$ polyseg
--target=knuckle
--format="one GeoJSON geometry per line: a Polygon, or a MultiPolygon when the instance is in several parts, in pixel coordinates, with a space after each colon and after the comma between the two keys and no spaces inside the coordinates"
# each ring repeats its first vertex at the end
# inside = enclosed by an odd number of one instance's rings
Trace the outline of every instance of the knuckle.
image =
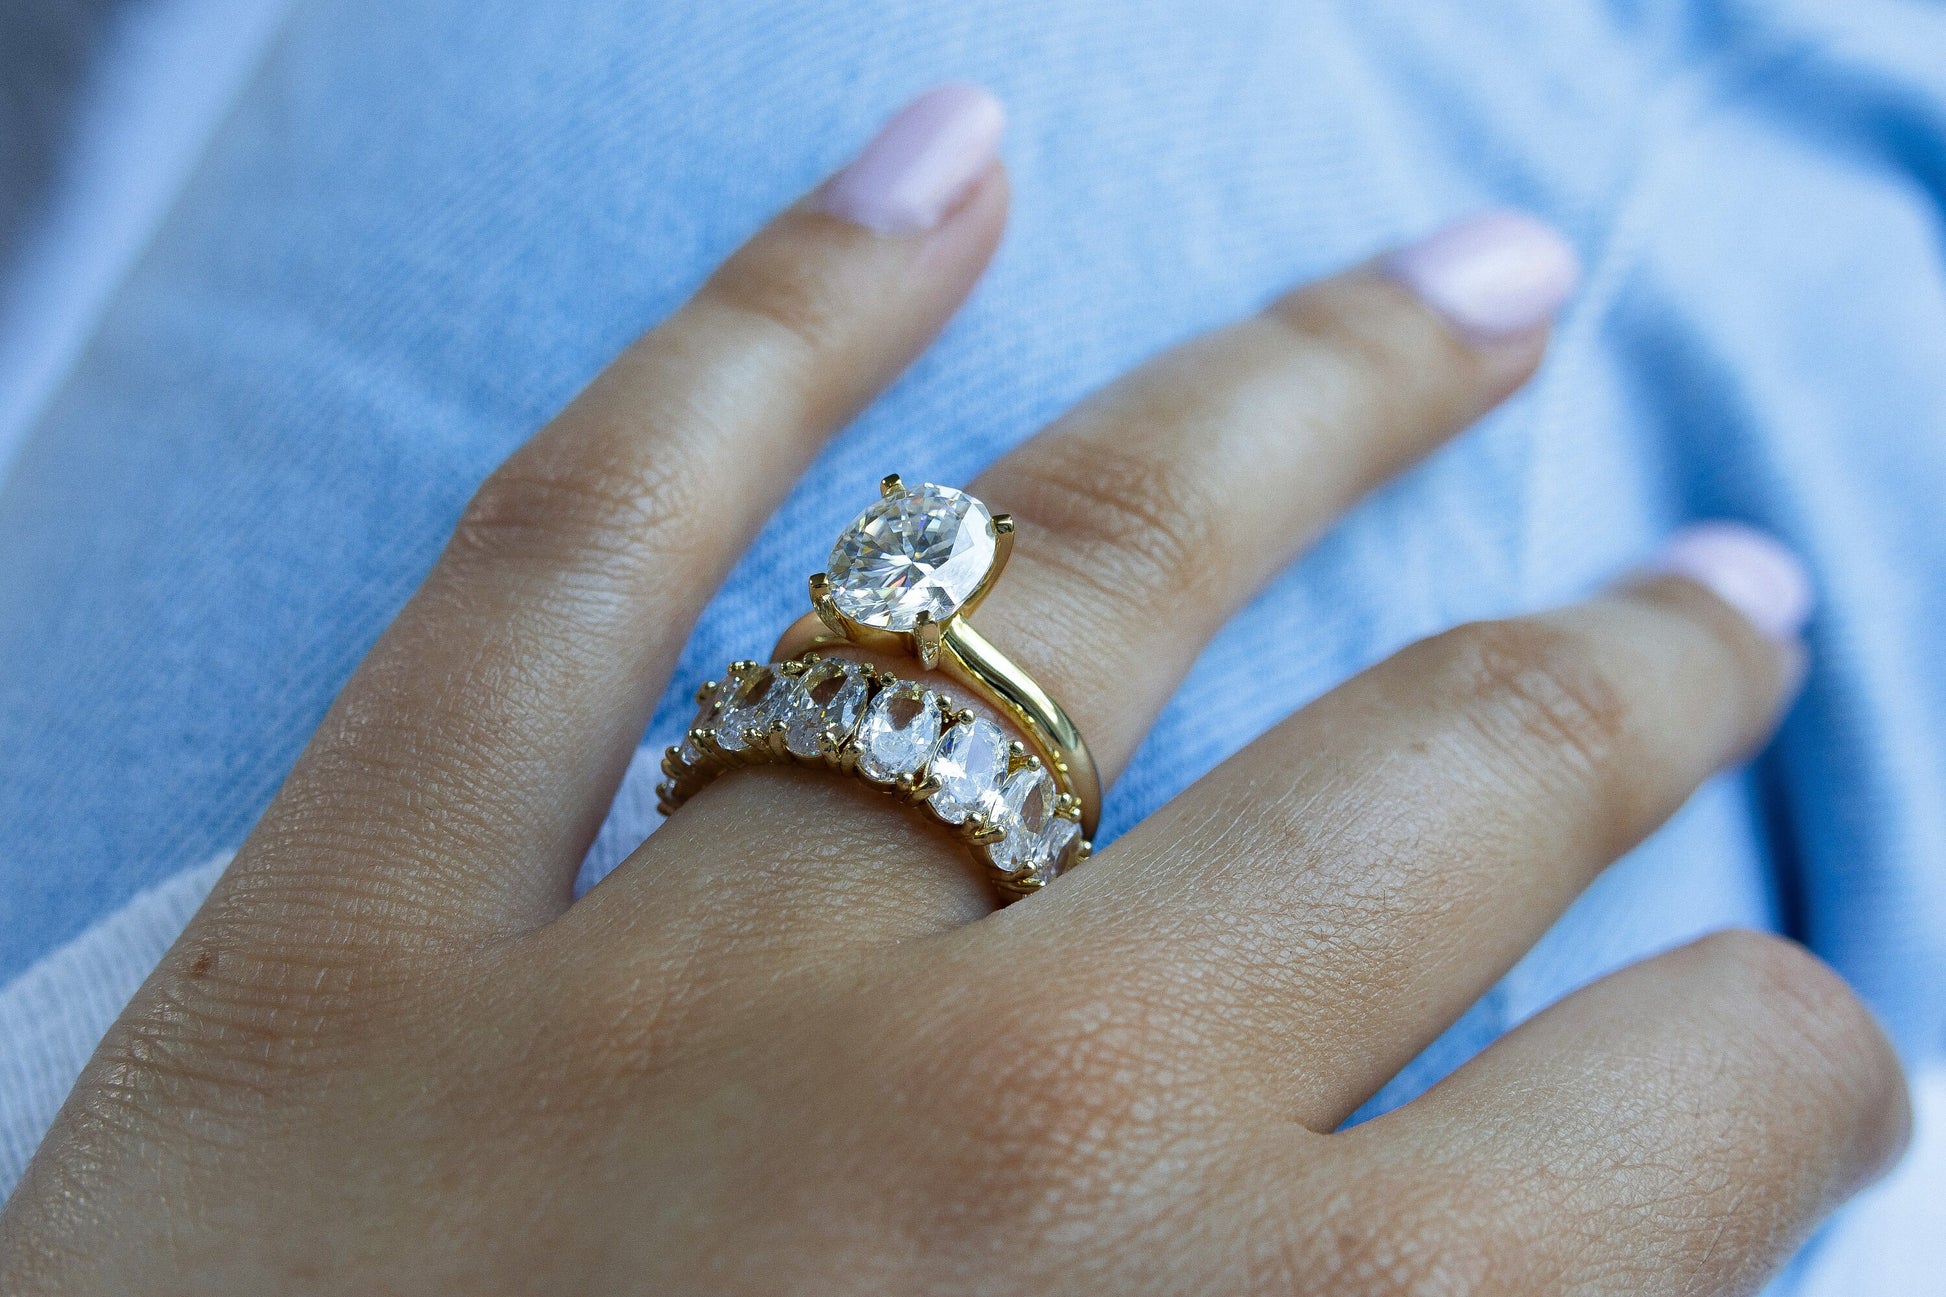
{"type": "Polygon", "coordinates": [[[572,455],[545,454],[537,446],[517,454],[484,480],[461,516],[450,548],[458,554],[500,560],[524,556],[571,568],[636,571],[687,547],[685,521],[695,517],[703,486],[678,448],[664,447],[661,453],[647,453],[631,430],[596,427],[575,440],[572,455]]]}
{"type": "Polygon", "coordinates": [[[1213,588],[1223,568],[1218,522],[1222,514],[1210,483],[1183,456],[1152,447],[1114,444],[1112,439],[1053,436],[1005,486],[1010,505],[1062,540],[1060,545],[1036,549],[1036,557],[1061,567],[1064,576],[1122,602],[1133,601],[1147,607],[1165,600],[1174,607],[1213,588]]]}
{"type": "Polygon", "coordinates": [[[704,291],[713,305],[746,322],[808,360],[830,351],[843,337],[858,314],[858,304],[829,258],[774,230],[779,237],[757,240],[736,253],[713,274],[704,291]]]}
{"type": "Polygon", "coordinates": [[[108,1108],[160,1107],[205,1112],[253,1106],[338,1065],[381,1034],[362,996],[360,969],[341,957],[289,949],[270,957],[226,940],[205,938],[174,953],[105,1043],[100,1066],[91,1070],[92,1101],[108,1108]]]}
{"type": "Polygon", "coordinates": [[[1621,690],[1604,674],[1584,638],[1534,619],[1466,623],[1432,641],[1446,661],[1451,686],[1470,725],[1497,750],[1524,762],[1546,778],[1566,769],[1599,794],[1624,789],[1628,781],[1613,777],[1623,771],[1635,748],[1631,709],[1621,690]]]}
{"type": "Polygon", "coordinates": [[[1184,1051],[1175,1045],[1176,1028],[1163,1014],[1138,1005],[1063,996],[1059,1004],[985,1010],[973,1023],[959,1022],[915,1058],[925,1058],[916,1088],[935,1097],[934,1109],[945,1115],[948,1178],[969,1199],[1004,1217],[1050,1210],[1082,1211],[1137,1173],[1146,1156],[1162,1157],[1165,1149],[1179,1149],[1159,1073],[1180,1074],[1184,1051]]]}
{"type": "Polygon", "coordinates": [[[1272,1248],[1263,1277],[1252,1287],[1266,1297],[1293,1297],[1327,1293],[1361,1297],[1461,1297],[1489,1291],[1494,1264],[1481,1231],[1458,1219],[1450,1191],[1396,1175],[1369,1175],[1353,1181],[1320,1210],[1287,1215],[1275,1223],[1272,1248]]]}
{"type": "Polygon", "coordinates": [[[1878,1029],[1864,1005],[1834,970],[1796,943],[1767,932],[1736,929],[1711,934],[1696,942],[1692,952],[1710,974],[1729,986],[1736,1000],[1764,1009],[1765,1030],[1785,1033],[1798,1057],[1819,1058],[1850,1072],[1884,1059],[1884,1049],[1878,1029]]]}

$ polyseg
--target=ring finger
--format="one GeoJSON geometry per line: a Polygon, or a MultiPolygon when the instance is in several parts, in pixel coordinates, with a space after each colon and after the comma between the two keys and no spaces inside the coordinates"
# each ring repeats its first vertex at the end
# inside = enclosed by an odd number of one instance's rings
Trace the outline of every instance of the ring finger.
{"type": "MultiPolygon", "coordinates": [[[[1208,639],[1301,547],[1359,496],[1490,410],[1529,377],[1545,349],[1549,322],[1575,281],[1574,256],[1555,234],[1527,218],[1499,212],[1463,223],[1401,253],[1285,295],[1259,314],[1169,351],[1101,392],[995,465],[971,487],[979,498],[1016,516],[1018,538],[1009,572],[975,618],[981,630],[1065,704],[1110,779],[1123,766],[1208,639]]],[[[839,955],[848,942],[930,931],[984,913],[993,898],[947,840],[907,813],[819,773],[750,769],[707,790],[643,848],[644,861],[617,880],[622,915],[651,912],[688,925],[703,911],[761,912],[766,936],[839,955]]]]}

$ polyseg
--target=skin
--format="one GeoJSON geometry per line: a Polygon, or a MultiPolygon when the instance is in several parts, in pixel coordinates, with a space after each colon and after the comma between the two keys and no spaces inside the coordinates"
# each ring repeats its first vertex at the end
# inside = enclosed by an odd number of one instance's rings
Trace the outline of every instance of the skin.
{"type": "MultiPolygon", "coordinates": [[[[1544,1011],[1413,1104],[1343,1134],[1336,1126],[1508,968],[1597,872],[1768,734],[1801,665],[1699,586],[1677,577],[1632,580],[1570,609],[1457,629],[1411,648],[1297,713],[1045,894],[1000,913],[953,843],[904,810],[815,772],[751,770],[706,789],[595,891],[571,906],[570,881],[700,606],[809,457],[923,347],[978,277],[1004,224],[1005,177],[996,165],[935,230],[879,236],[802,205],[780,216],[483,485],[433,574],[366,660],[213,895],[104,1041],[0,1221],[0,1291],[23,1294],[788,1293],[1686,1294],[1752,1292],[1823,1216],[1897,1156],[1908,1121],[1899,1067],[1870,1016],[1824,965],[1774,937],[1726,933],[1624,970],[1544,1011]]],[[[1476,344],[1368,266],[1288,294],[1264,312],[1155,359],[992,467],[971,489],[1020,521],[1017,556],[979,623],[1069,706],[1112,779],[1211,634],[1347,505],[1505,399],[1539,363],[1544,334],[1476,344]]]]}

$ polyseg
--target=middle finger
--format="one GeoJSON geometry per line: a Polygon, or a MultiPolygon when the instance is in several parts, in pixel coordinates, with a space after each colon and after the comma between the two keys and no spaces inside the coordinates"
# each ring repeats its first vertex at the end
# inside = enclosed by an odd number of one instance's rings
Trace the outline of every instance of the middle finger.
{"type": "MultiPolygon", "coordinates": [[[[971,487],[982,500],[1017,517],[1013,565],[974,619],[981,631],[1062,702],[1089,740],[1106,779],[1121,769],[1212,634],[1313,536],[1363,493],[1480,417],[1526,380],[1544,352],[1550,318],[1574,284],[1574,256],[1558,236],[1530,219],[1501,212],[1460,224],[1400,254],[1294,291],[1254,316],[1169,351],[1098,394],[995,465],[971,487]]],[[[765,934],[815,940],[837,956],[850,941],[829,941],[836,926],[852,941],[935,930],[985,911],[992,899],[951,841],[907,812],[820,772],[748,769],[705,790],[643,849],[655,866],[632,871],[653,897],[627,900],[678,922],[704,908],[762,913],[765,934]]]]}

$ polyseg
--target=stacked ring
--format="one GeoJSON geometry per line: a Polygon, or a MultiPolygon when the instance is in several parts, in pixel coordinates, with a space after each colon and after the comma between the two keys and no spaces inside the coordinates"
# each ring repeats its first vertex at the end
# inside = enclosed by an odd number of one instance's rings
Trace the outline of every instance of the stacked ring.
{"type": "Polygon", "coordinates": [[[809,579],[813,611],[786,631],[775,666],[740,661],[698,693],[701,710],[685,739],[666,753],[659,806],[667,815],[721,774],[754,763],[811,763],[850,775],[926,809],[968,841],[1009,900],[1037,889],[1088,855],[1100,810],[1099,777],[1087,746],[1063,708],[965,620],[994,586],[1012,549],[1013,522],[964,492],[927,483],[910,489],[895,474],[881,481],[881,497],[840,534],[825,570],[809,579]],[[847,658],[826,657],[815,651],[840,643],[912,656],[925,670],[938,670],[1021,729],[1024,744],[938,690],[847,658]]]}
{"type": "Polygon", "coordinates": [[[969,844],[1002,895],[1010,900],[1034,891],[1089,854],[1090,845],[1082,836],[1078,800],[1058,791],[1043,761],[995,725],[938,691],[856,661],[812,655],[766,667],[750,661],[734,663],[721,682],[711,681],[698,692],[700,710],[685,739],[665,754],[659,806],[666,815],[724,773],[753,764],[803,764],[846,774],[925,811],[969,844]]]}

